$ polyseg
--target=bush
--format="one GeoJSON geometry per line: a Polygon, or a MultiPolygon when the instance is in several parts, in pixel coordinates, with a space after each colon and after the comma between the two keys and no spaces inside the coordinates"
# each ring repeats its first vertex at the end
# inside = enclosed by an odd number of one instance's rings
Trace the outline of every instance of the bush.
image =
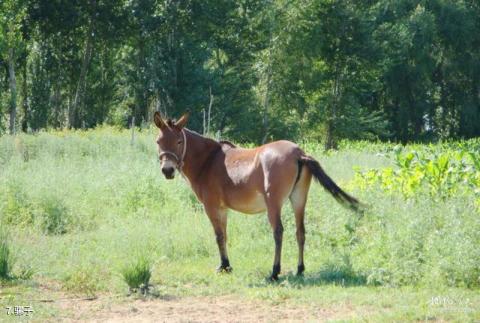
{"type": "Polygon", "coordinates": [[[7,182],[5,186],[0,188],[0,214],[2,215],[0,219],[3,224],[12,224],[22,226],[27,226],[33,224],[34,218],[30,201],[21,184],[14,181],[7,182]]]}
{"type": "Polygon", "coordinates": [[[68,209],[64,204],[59,198],[52,195],[53,196],[46,196],[42,197],[42,200],[38,203],[37,214],[36,214],[42,231],[47,234],[62,234],[66,233],[69,225],[71,221],[71,216],[68,209]]]}
{"type": "Polygon", "coordinates": [[[145,294],[147,293],[151,276],[151,262],[144,257],[140,257],[134,262],[122,268],[121,273],[131,292],[135,292],[140,291],[140,293],[145,294]]]}
{"type": "Polygon", "coordinates": [[[84,294],[88,297],[95,297],[95,293],[99,288],[100,281],[96,275],[93,269],[86,267],[78,268],[65,277],[63,284],[63,288],[67,290],[72,292],[84,294]]]}
{"type": "Polygon", "coordinates": [[[15,225],[21,227],[29,227],[35,223],[42,233],[53,235],[66,233],[71,228],[73,219],[70,209],[65,204],[62,197],[50,192],[27,192],[27,184],[14,180],[9,180],[4,187],[0,187],[0,219],[4,225],[15,225]]]}

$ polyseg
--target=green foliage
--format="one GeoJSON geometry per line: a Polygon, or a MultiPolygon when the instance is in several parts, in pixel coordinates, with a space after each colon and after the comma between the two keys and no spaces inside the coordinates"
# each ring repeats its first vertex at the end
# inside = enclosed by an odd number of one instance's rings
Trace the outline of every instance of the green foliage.
{"type": "Polygon", "coordinates": [[[129,287],[130,291],[134,292],[138,291],[144,294],[148,291],[150,279],[152,274],[151,263],[146,257],[139,257],[130,261],[132,262],[121,269],[121,274],[125,282],[129,287]]]}
{"type": "Polygon", "coordinates": [[[10,241],[9,237],[3,227],[0,231],[0,280],[6,280],[11,278],[11,273],[13,265],[13,257],[11,253],[10,245],[10,241]]]}
{"type": "Polygon", "coordinates": [[[125,282],[117,270],[128,272],[141,286],[151,272],[150,283],[176,294],[207,293],[256,293],[269,299],[309,295],[329,285],[362,286],[411,286],[466,287],[477,289],[479,285],[480,237],[478,182],[478,140],[401,147],[394,144],[340,141],[339,150],[324,154],[322,145],[313,141],[298,143],[306,152],[319,160],[328,174],[343,188],[371,207],[360,221],[340,206],[318,185],[312,185],[306,212],[307,244],[305,256],[307,270],[304,279],[294,279],[290,273],[296,269],[297,251],[294,216],[290,206],[284,206],[282,218],[285,229],[282,272],[290,287],[277,291],[260,284],[270,272],[273,243],[270,226],[264,215],[248,216],[229,212],[228,247],[234,273],[226,277],[214,275],[218,254],[211,226],[201,205],[181,177],[171,181],[163,180],[156,157],[154,128],[137,131],[132,145],[129,131],[116,128],[101,127],[95,130],[41,132],[35,135],[0,136],[0,214],[2,225],[11,230],[17,268],[35,268],[35,272],[47,279],[60,279],[65,289],[86,294],[94,294],[100,291],[123,291],[125,282]],[[137,256],[139,251],[148,252],[148,262],[137,256]]]}
{"type": "Polygon", "coordinates": [[[67,232],[67,228],[70,216],[68,209],[64,205],[57,197],[51,196],[47,196],[42,198],[37,210],[35,210],[35,217],[38,218],[41,230],[48,234],[63,234],[67,232]]]}
{"type": "Polygon", "coordinates": [[[21,184],[17,183],[10,183],[10,185],[2,186],[2,196],[1,200],[0,209],[2,216],[0,219],[1,222],[5,224],[14,224],[22,226],[26,226],[32,224],[34,220],[31,207],[30,202],[28,198],[25,194],[22,189],[21,184]]]}
{"type": "Polygon", "coordinates": [[[12,239],[9,233],[5,228],[1,228],[0,231],[0,282],[19,280],[30,280],[34,273],[34,271],[30,264],[23,264],[16,268],[14,273],[14,266],[18,256],[18,249],[13,247],[12,243],[12,239]]]}
{"type": "Polygon", "coordinates": [[[90,266],[82,266],[75,269],[66,276],[63,280],[63,288],[68,291],[76,293],[84,294],[88,297],[94,297],[99,288],[100,283],[100,279],[95,269],[90,266]]]}
{"type": "Polygon", "coordinates": [[[2,187],[4,194],[0,199],[0,209],[2,216],[0,219],[4,224],[16,225],[20,227],[30,227],[34,224],[41,231],[47,234],[63,234],[72,228],[74,217],[72,213],[59,197],[45,192],[25,193],[23,186],[24,184],[13,180],[6,183],[6,187],[2,187]]]}
{"type": "Polygon", "coordinates": [[[243,142],[257,142],[276,139],[306,139],[325,142],[327,148],[336,147],[341,139],[393,140],[405,142],[455,138],[471,138],[480,135],[479,64],[478,44],[480,40],[480,7],[476,1],[449,1],[429,0],[418,3],[407,0],[392,1],[312,0],[299,2],[282,0],[263,0],[228,2],[208,1],[70,1],[6,0],[0,4],[0,109],[0,132],[4,131],[15,111],[18,119],[12,121],[12,130],[20,127],[23,131],[65,127],[90,128],[106,123],[123,127],[130,126],[134,118],[137,127],[150,122],[152,112],[158,110],[168,117],[176,117],[189,108],[192,112],[189,126],[199,132],[208,131],[243,142]]]}
{"type": "Polygon", "coordinates": [[[475,245],[479,240],[479,236],[476,232],[480,224],[477,217],[480,213],[480,169],[478,165],[479,144],[478,140],[465,141],[426,146],[416,145],[404,148],[399,146],[393,147],[390,154],[395,164],[389,167],[357,171],[349,187],[372,192],[379,190],[397,201],[399,193],[406,205],[405,209],[394,222],[402,221],[394,226],[388,210],[383,215],[372,213],[375,219],[367,225],[373,231],[380,232],[370,226],[376,224],[382,227],[387,241],[380,239],[387,245],[382,245],[372,241],[371,251],[377,255],[376,266],[368,277],[369,282],[383,284],[387,283],[402,284],[423,280],[439,280],[449,285],[475,287],[480,285],[480,271],[474,263],[480,261],[475,245]],[[423,214],[410,214],[411,205],[424,205],[423,214]],[[468,260],[462,263],[461,257],[468,260]],[[459,266],[452,265],[461,262],[459,266]]]}
{"type": "Polygon", "coordinates": [[[416,197],[422,194],[427,194],[434,199],[443,199],[461,194],[476,195],[480,199],[480,192],[478,188],[480,184],[480,164],[477,156],[480,152],[480,145],[477,139],[450,145],[425,147],[421,150],[404,151],[400,146],[394,147],[394,157],[395,167],[389,167],[381,169],[373,169],[357,173],[354,184],[359,187],[364,188],[374,185],[380,185],[383,189],[391,194],[399,192],[406,198],[416,197]]]}

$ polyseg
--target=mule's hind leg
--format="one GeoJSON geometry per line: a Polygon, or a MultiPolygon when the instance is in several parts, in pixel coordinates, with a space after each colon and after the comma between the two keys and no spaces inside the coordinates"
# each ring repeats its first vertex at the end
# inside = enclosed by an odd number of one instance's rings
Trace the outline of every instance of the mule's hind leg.
{"type": "Polygon", "coordinates": [[[226,243],[227,239],[227,232],[226,228],[227,224],[227,213],[226,209],[217,208],[209,207],[210,208],[205,207],[206,212],[212,224],[216,238],[219,250],[221,263],[217,270],[219,272],[229,272],[233,269],[230,265],[228,256],[227,251],[226,243]]]}
{"type": "Polygon", "coordinates": [[[291,205],[295,215],[296,227],[296,235],[299,252],[298,258],[298,262],[297,275],[302,275],[305,269],[304,262],[305,229],[304,222],[305,207],[307,199],[311,178],[309,171],[304,167],[301,172],[300,177],[292,192],[290,196],[291,205]]]}
{"type": "Polygon", "coordinates": [[[271,277],[269,278],[272,280],[278,280],[278,276],[281,270],[281,254],[283,238],[283,226],[281,220],[281,207],[274,205],[268,205],[268,218],[270,223],[272,227],[275,244],[275,253],[274,260],[271,277]]]}
{"type": "Polygon", "coordinates": [[[264,180],[265,200],[268,214],[268,218],[273,230],[273,234],[275,242],[275,255],[271,278],[276,281],[281,270],[281,256],[283,236],[283,227],[281,219],[281,211],[283,203],[290,194],[294,185],[298,170],[297,162],[292,159],[289,161],[287,157],[269,160],[267,159],[270,155],[266,154],[266,160],[262,160],[262,164],[264,175],[264,180]]]}

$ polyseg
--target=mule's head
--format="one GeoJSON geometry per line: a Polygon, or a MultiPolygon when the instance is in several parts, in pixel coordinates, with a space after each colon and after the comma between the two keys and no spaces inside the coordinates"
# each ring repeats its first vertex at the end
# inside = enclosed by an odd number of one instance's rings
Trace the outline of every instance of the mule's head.
{"type": "Polygon", "coordinates": [[[189,114],[187,111],[178,121],[174,122],[171,119],[163,120],[159,112],[155,112],[154,117],[154,123],[159,129],[159,134],[156,139],[160,163],[162,172],[167,179],[173,179],[175,175],[175,170],[180,169],[183,165],[183,160],[185,156],[186,146],[186,138],[183,129],[188,120],[189,114]]]}

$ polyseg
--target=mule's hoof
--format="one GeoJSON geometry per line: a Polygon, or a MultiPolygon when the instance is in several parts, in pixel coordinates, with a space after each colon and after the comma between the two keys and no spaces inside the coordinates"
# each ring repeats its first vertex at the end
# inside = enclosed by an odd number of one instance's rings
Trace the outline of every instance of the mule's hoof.
{"type": "Polygon", "coordinates": [[[305,267],[302,263],[302,265],[299,265],[297,269],[297,276],[303,276],[303,273],[305,269],[305,267]]]}
{"type": "Polygon", "coordinates": [[[273,281],[277,281],[278,279],[278,275],[279,275],[281,271],[281,267],[279,263],[278,265],[274,265],[272,269],[272,273],[270,277],[270,280],[273,281]]]}
{"type": "Polygon", "coordinates": [[[216,273],[228,273],[232,272],[233,268],[230,266],[221,266],[219,267],[218,267],[216,271],[218,272],[216,273]]]}
{"type": "Polygon", "coordinates": [[[279,280],[278,275],[279,274],[272,274],[269,279],[270,281],[275,282],[279,280]]]}

